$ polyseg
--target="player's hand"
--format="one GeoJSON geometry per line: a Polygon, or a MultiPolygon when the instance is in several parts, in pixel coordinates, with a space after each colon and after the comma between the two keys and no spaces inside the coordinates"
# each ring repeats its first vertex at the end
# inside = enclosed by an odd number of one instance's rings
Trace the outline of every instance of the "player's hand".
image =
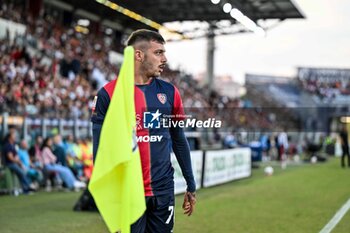
{"type": "Polygon", "coordinates": [[[184,201],[182,207],[184,211],[184,214],[191,216],[195,209],[196,200],[196,196],[195,193],[187,192],[184,195],[184,201]]]}

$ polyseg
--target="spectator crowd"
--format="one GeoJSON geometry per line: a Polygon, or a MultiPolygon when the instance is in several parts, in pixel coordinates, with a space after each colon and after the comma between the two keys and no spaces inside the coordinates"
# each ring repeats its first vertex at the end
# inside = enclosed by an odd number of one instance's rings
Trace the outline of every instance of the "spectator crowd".
{"type": "MultiPolygon", "coordinates": [[[[52,12],[42,11],[38,17],[33,17],[25,12],[23,7],[3,1],[0,10],[0,18],[23,24],[27,27],[24,34],[16,35],[13,40],[8,36],[0,40],[0,113],[7,112],[11,115],[31,116],[37,118],[74,119],[89,120],[94,97],[103,85],[117,76],[119,69],[118,65],[112,64],[108,57],[111,50],[121,52],[122,43],[111,39],[111,36],[100,32],[85,34],[76,30],[75,24],[68,26],[58,21],[52,12]]],[[[65,135],[64,141],[59,134],[44,139],[38,136],[33,143],[19,138],[15,129],[11,129],[2,143],[1,163],[19,178],[23,192],[28,193],[35,191],[41,186],[49,190],[53,187],[64,187],[69,190],[84,188],[91,175],[93,167],[92,148],[90,139],[73,139],[72,135],[65,135]]],[[[222,128],[228,132],[233,129],[237,132],[273,130],[276,126],[276,114],[272,114],[261,108],[254,108],[241,99],[228,98],[215,91],[208,92],[208,87],[202,85],[190,75],[167,67],[161,77],[176,85],[181,93],[186,114],[201,119],[215,118],[223,122],[222,128]]],[[[310,77],[300,79],[301,86],[310,93],[323,97],[331,98],[337,95],[350,95],[350,81],[338,80],[325,80],[310,77]]],[[[219,132],[214,132],[214,140],[222,141],[224,147],[231,148],[241,144],[231,133],[221,138],[219,132]]],[[[279,161],[286,148],[286,135],[280,136],[275,136],[279,161]]],[[[272,147],[274,136],[270,135],[260,143],[267,150],[272,147]]],[[[259,94],[257,98],[264,98],[259,94]]]]}
{"type": "Polygon", "coordinates": [[[344,69],[321,69],[311,68],[300,68],[298,76],[299,76],[299,81],[300,85],[304,90],[313,95],[318,97],[322,100],[330,100],[335,99],[338,97],[350,97],[350,70],[344,69]]]}
{"type": "MultiPolygon", "coordinates": [[[[118,48],[122,45],[111,42],[106,35],[100,35],[92,33],[86,34],[76,31],[74,25],[68,27],[64,26],[54,18],[54,14],[45,11],[35,19],[30,15],[26,14],[21,7],[4,3],[0,12],[0,17],[25,24],[27,28],[25,35],[16,36],[13,42],[6,39],[0,40],[0,112],[7,112],[11,115],[29,115],[50,118],[78,118],[84,120],[89,120],[93,100],[99,88],[118,75],[118,66],[111,64],[108,58],[108,51],[118,48]]],[[[217,117],[227,122],[225,126],[235,127],[237,125],[248,127],[252,124],[254,128],[260,126],[265,128],[270,126],[265,114],[240,109],[243,105],[239,99],[231,99],[216,92],[204,93],[207,87],[203,87],[189,75],[180,72],[167,69],[162,76],[177,86],[181,92],[185,108],[188,110],[188,114],[194,114],[199,118],[217,117]]]]}
{"type": "Polygon", "coordinates": [[[68,190],[78,190],[86,187],[86,182],[90,179],[93,168],[92,144],[89,138],[74,141],[72,136],[68,135],[63,141],[61,135],[57,134],[44,139],[39,135],[34,142],[30,144],[24,139],[19,139],[16,129],[12,128],[2,142],[1,163],[5,169],[7,168],[19,179],[23,193],[28,193],[36,191],[41,187],[49,191],[54,187],[59,188],[65,188],[68,190]]]}
{"type": "Polygon", "coordinates": [[[0,17],[19,22],[25,22],[27,29],[24,35],[17,35],[12,42],[9,38],[0,39],[0,112],[6,111],[12,114],[38,115],[44,117],[88,119],[93,98],[97,90],[108,81],[116,77],[118,68],[108,62],[108,52],[112,48],[101,38],[94,35],[86,35],[76,32],[73,27],[67,28],[55,20],[53,16],[45,13],[35,20],[29,15],[19,13],[21,9],[11,5],[3,4],[0,13],[0,17]],[[10,16],[8,12],[14,12],[10,16]]]}

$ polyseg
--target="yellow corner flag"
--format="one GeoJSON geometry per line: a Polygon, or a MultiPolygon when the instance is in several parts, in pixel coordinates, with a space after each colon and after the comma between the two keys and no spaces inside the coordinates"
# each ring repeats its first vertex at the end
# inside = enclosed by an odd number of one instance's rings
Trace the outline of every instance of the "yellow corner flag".
{"type": "Polygon", "coordinates": [[[114,232],[129,233],[131,224],[135,222],[145,211],[145,202],[143,182],[139,151],[137,146],[135,129],[136,125],[136,120],[134,98],[134,49],[129,46],[124,51],[124,59],[114,92],[109,105],[107,113],[105,117],[101,132],[98,149],[93,172],[89,185],[89,189],[104,220],[110,232],[114,232]]]}

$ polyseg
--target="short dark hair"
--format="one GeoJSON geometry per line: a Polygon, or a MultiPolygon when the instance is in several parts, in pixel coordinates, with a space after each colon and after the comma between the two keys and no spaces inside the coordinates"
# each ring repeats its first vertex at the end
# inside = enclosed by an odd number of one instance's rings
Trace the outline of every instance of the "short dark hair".
{"type": "Polygon", "coordinates": [[[127,46],[132,45],[133,45],[138,42],[143,41],[148,41],[146,42],[155,41],[159,43],[164,44],[165,42],[164,38],[157,32],[155,31],[144,29],[141,29],[134,31],[129,37],[126,43],[127,46]]]}

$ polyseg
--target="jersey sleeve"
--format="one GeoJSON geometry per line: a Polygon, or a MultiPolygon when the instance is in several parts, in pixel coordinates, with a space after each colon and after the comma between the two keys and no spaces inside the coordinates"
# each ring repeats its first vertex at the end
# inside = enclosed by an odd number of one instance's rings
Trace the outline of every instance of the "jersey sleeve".
{"type": "MultiPolygon", "coordinates": [[[[195,192],[196,186],[193,173],[192,168],[189,145],[185,136],[183,128],[177,127],[172,127],[170,130],[172,141],[172,147],[182,172],[187,184],[187,191],[191,192],[195,192]]],[[[178,89],[174,86],[175,90],[174,97],[173,114],[176,120],[184,120],[185,116],[182,101],[178,89]]]]}
{"type": "Polygon", "coordinates": [[[183,175],[186,181],[187,187],[187,191],[191,192],[195,192],[196,188],[192,167],[190,154],[190,150],[189,145],[185,136],[183,129],[179,127],[175,127],[177,128],[171,128],[170,131],[172,139],[172,147],[176,157],[181,169],[183,175]]]}
{"type": "Polygon", "coordinates": [[[102,88],[95,97],[92,109],[92,113],[91,120],[93,124],[92,126],[93,136],[93,154],[94,160],[95,160],[99,143],[100,135],[104,119],[110,102],[110,98],[107,92],[104,88],[102,88]]]}
{"type": "Polygon", "coordinates": [[[184,120],[185,118],[185,114],[181,97],[178,89],[174,86],[174,103],[172,113],[175,117],[175,120],[184,120]]]}

